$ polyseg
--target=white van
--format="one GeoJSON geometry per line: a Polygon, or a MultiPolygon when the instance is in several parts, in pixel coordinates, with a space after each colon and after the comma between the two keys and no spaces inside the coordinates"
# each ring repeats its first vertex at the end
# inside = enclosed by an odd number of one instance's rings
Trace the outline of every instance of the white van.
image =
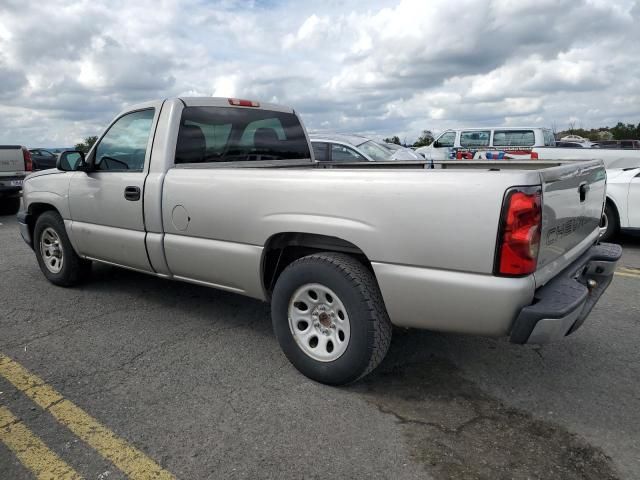
{"type": "Polygon", "coordinates": [[[555,146],[555,139],[552,131],[546,128],[532,127],[496,127],[494,128],[473,128],[449,130],[445,131],[430,145],[415,150],[429,160],[478,159],[530,159],[532,147],[555,146]]]}

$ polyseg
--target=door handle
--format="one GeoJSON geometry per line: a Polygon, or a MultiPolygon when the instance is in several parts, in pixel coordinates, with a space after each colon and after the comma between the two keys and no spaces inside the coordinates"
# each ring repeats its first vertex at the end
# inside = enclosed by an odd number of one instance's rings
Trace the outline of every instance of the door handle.
{"type": "Polygon", "coordinates": [[[126,200],[132,201],[136,201],[140,200],[141,191],[139,187],[135,186],[126,186],[124,192],[124,196],[126,200]]]}

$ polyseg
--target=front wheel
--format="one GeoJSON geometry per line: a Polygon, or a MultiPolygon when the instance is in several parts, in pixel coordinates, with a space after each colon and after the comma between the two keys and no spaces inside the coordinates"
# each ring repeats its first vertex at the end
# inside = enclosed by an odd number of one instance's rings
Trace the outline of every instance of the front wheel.
{"type": "Polygon", "coordinates": [[[75,285],[81,282],[90,272],[91,262],[83,259],[78,256],[72,246],[66,232],[63,220],[57,212],[47,211],[40,215],[37,219],[34,230],[34,250],[41,270],[46,278],[51,282],[57,285],[66,287],[75,285]]]}
{"type": "Polygon", "coordinates": [[[272,319],[275,334],[286,356],[299,371],[313,380],[332,385],[342,385],[355,381],[369,373],[382,361],[389,347],[391,336],[391,325],[376,281],[372,273],[361,263],[351,256],[337,253],[319,253],[299,259],[288,266],[279,277],[274,289],[272,301],[272,319]]]}

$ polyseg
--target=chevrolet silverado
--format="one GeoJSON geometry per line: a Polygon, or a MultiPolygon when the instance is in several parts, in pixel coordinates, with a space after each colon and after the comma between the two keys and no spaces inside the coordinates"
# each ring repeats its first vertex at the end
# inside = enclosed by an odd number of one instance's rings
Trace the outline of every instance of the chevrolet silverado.
{"type": "Polygon", "coordinates": [[[293,109],[249,100],[218,98],[175,98],[136,105],[116,117],[86,156],[80,152],[63,152],[55,169],[30,174],[25,181],[22,206],[18,216],[21,234],[33,250],[43,275],[55,285],[70,286],[84,280],[94,260],[169,279],[180,280],[270,301],[274,332],[285,354],[298,371],[317,381],[337,385],[353,382],[372,371],[383,359],[390,344],[392,325],[489,336],[509,336],[514,343],[544,343],[564,337],[578,329],[611,281],[621,250],[618,245],[598,243],[607,176],[602,162],[431,162],[323,165],[315,161],[305,128],[293,109]]]}

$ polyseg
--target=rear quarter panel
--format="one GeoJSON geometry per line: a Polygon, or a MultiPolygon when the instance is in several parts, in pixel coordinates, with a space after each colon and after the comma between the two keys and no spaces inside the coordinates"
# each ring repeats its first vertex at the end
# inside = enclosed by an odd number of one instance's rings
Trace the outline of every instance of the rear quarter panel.
{"type": "Polygon", "coordinates": [[[497,228],[504,192],[511,185],[535,184],[540,176],[535,172],[502,171],[381,170],[284,169],[173,168],[167,173],[162,194],[162,210],[167,261],[171,270],[178,269],[185,277],[192,269],[197,275],[196,279],[219,285],[229,278],[231,288],[257,297],[255,279],[259,277],[261,250],[272,235],[284,232],[304,232],[333,236],[351,242],[362,250],[372,262],[394,264],[486,274],[492,273],[497,228]]]}

